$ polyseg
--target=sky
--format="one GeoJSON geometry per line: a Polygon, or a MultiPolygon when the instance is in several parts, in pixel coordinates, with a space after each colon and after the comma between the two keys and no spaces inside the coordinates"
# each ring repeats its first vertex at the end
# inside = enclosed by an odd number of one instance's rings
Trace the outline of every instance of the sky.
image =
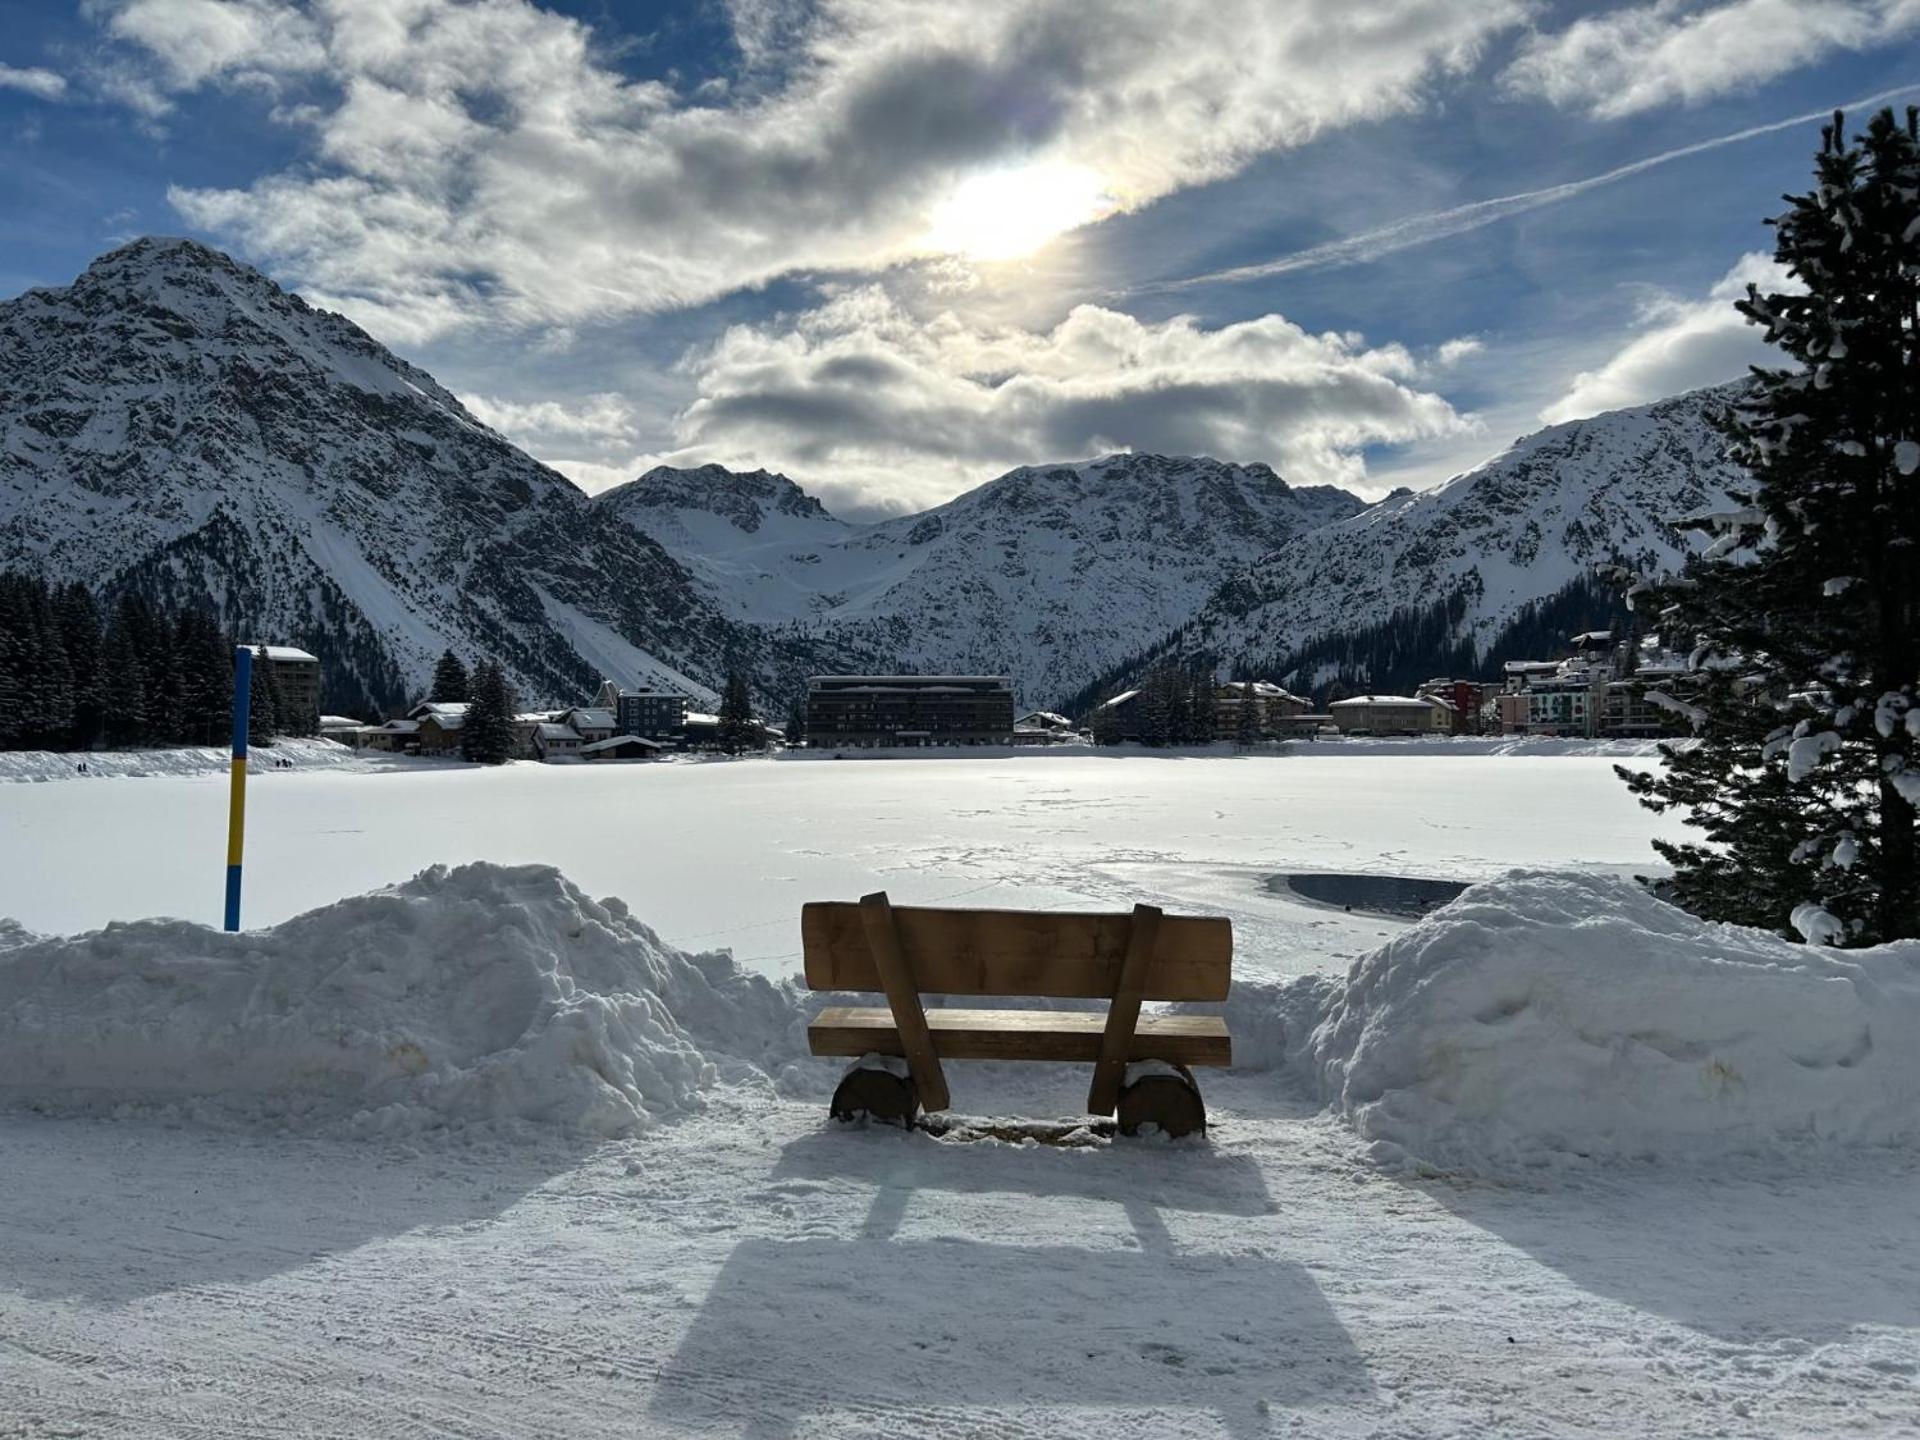
{"type": "Polygon", "coordinates": [[[1438,483],[1540,427],[1735,377],[1767,356],[1731,306],[1749,283],[1778,284],[1765,219],[1806,182],[1822,116],[1836,106],[1920,102],[1920,0],[1666,0],[1611,5],[1512,0],[679,0],[651,5],[592,0],[0,0],[0,295],[69,282],[97,255],[140,234],[188,234],[222,247],[430,370],[490,425],[592,491],[666,462],[783,470],[849,519],[924,509],[1013,467],[1133,449],[1271,464],[1293,484],[1340,484],[1367,496],[1438,483]]]}

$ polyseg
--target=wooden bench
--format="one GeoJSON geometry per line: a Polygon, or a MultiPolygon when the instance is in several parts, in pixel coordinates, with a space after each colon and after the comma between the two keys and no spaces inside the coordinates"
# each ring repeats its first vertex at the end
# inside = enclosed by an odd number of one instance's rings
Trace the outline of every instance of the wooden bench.
{"type": "Polygon", "coordinates": [[[1204,1129],[1205,1113],[1190,1067],[1231,1065],[1231,1041],[1224,1020],[1216,1015],[1140,1015],[1142,1000],[1217,1001],[1227,998],[1233,936],[1228,918],[1169,916],[1142,904],[1129,915],[893,907],[883,892],[855,902],[814,902],[802,907],[805,977],[811,990],[885,993],[886,1007],[827,1007],[808,1025],[810,1051],[817,1056],[898,1057],[854,1065],[835,1092],[831,1112],[840,1119],[871,1117],[910,1125],[920,1111],[939,1112],[951,1103],[941,1061],[974,1059],[1092,1062],[1094,1069],[1086,1110],[1097,1117],[1117,1114],[1120,1131],[1131,1135],[1150,1122],[1172,1136],[1204,1129]],[[1039,1010],[924,1008],[923,994],[1108,999],[1106,1014],[1039,1010]]]}

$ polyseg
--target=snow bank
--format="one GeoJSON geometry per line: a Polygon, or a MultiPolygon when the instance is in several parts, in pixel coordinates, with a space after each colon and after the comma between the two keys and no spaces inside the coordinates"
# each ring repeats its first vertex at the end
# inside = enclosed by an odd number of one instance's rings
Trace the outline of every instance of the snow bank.
{"type": "Polygon", "coordinates": [[[0,1099],[63,1112],[164,1105],[209,1122],[408,1134],[448,1126],[519,1122],[604,1136],[625,1136],[694,1108],[715,1080],[761,1078],[804,1055],[803,1012],[793,989],[744,972],[724,953],[694,956],[668,948],[618,900],[592,901],[549,866],[432,868],[401,885],[328,905],[269,929],[230,935],[176,919],[139,921],[69,938],[40,938],[0,921],[0,1099]]]}
{"type": "MultiPolygon", "coordinates": [[[[173,776],[226,773],[231,761],[227,747],[171,747],[158,749],[90,752],[0,751],[0,782],[34,782],[95,778],[173,776]]],[[[288,738],[253,750],[250,764],[253,775],[274,774],[276,760],[285,760],[296,770],[328,769],[346,765],[359,758],[355,750],[332,740],[288,738]]]]}
{"type": "Polygon", "coordinates": [[[1798,1144],[1920,1143],[1920,941],[1849,952],[1798,946],[1763,932],[1699,921],[1624,879],[1518,872],[1475,888],[1355,964],[1344,986],[1327,991],[1325,1015],[1308,1036],[1297,1018],[1289,1039],[1268,1047],[1270,1059],[1303,1065],[1380,1158],[1452,1169],[1499,1169],[1590,1158],[1690,1158],[1798,1144]]]}

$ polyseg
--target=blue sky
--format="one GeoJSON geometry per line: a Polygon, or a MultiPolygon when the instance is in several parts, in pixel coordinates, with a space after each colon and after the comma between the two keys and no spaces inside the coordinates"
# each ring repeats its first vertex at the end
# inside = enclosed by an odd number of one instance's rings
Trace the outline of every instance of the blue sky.
{"type": "Polygon", "coordinates": [[[658,5],[471,0],[0,0],[0,294],[68,282],[98,253],[143,232],[196,234],[353,319],[448,383],[488,422],[593,489],[663,460],[781,468],[849,515],[923,507],[1015,465],[1135,447],[1269,462],[1297,483],[1341,483],[1368,493],[1440,481],[1540,425],[1732,377],[1760,353],[1728,303],[1748,279],[1770,284],[1764,216],[1805,179],[1818,125],[1792,117],[1896,90],[1920,100],[1920,7],[1911,0],[1671,0],[1594,6],[1507,0],[1229,0],[1144,6],[1125,0],[949,4],[917,0],[694,0],[658,5]],[[1583,183],[1621,167],[1704,146],[1603,184],[1583,183]]]}

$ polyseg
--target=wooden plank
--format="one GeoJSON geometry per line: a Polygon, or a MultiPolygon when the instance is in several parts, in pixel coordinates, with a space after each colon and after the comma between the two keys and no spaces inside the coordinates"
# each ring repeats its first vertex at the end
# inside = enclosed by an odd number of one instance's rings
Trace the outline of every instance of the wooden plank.
{"type": "MultiPolygon", "coordinates": [[[[944,1060],[1034,1060],[1085,1063],[1098,1060],[1106,1017],[1098,1013],[935,1008],[924,1012],[935,1051],[944,1060]]],[[[1231,1040],[1224,1020],[1217,1015],[1143,1015],[1128,1046],[1127,1060],[1157,1060],[1197,1067],[1231,1066],[1231,1040]]],[[[855,1056],[871,1053],[902,1055],[904,1051],[889,1010],[883,1007],[828,1007],[807,1027],[811,1053],[820,1056],[855,1056]]]]}
{"type": "MultiPolygon", "coordinates": [[[[945,909],[901,906],[891,912],[918,991],[923,994],[1107,999],[1116,993],[1132,927],[1130,914],[945,909]]],[[[1229,989],[1232,952],[1232,925],[1225,917],[1165,916],[1142,994],[1146,1000],[1225,1000],[1229,989]]],[[[884,989],[867,940],[859,905],[846,902],[814,902],[803,906],[802,923],[806,980],[814,990],[874,992],[884,989]]]]}
{"type": "Polygon", "coordinates": [[[933,1044],[914,975],[906,957],[888,898],[883,891],[863,897],[859,905],[868,946],[876,965],[900,1046],[896,1053],[906,1057],[923,1110],[945,1110],[951,1102],[939,1059],[933,1044]]]}
{"type": "Polygon", "coordinates": [[[1128,1059],[1128,1049],[1137,1024],[1149,964],[1156,948],[1162,914],[1158,908],[1142,904],[1135,906],[1128,947],[1109,1009],[1089,1090],[1088,1113],[1102,1116],[1114,1113],[1128,1059]]]}

